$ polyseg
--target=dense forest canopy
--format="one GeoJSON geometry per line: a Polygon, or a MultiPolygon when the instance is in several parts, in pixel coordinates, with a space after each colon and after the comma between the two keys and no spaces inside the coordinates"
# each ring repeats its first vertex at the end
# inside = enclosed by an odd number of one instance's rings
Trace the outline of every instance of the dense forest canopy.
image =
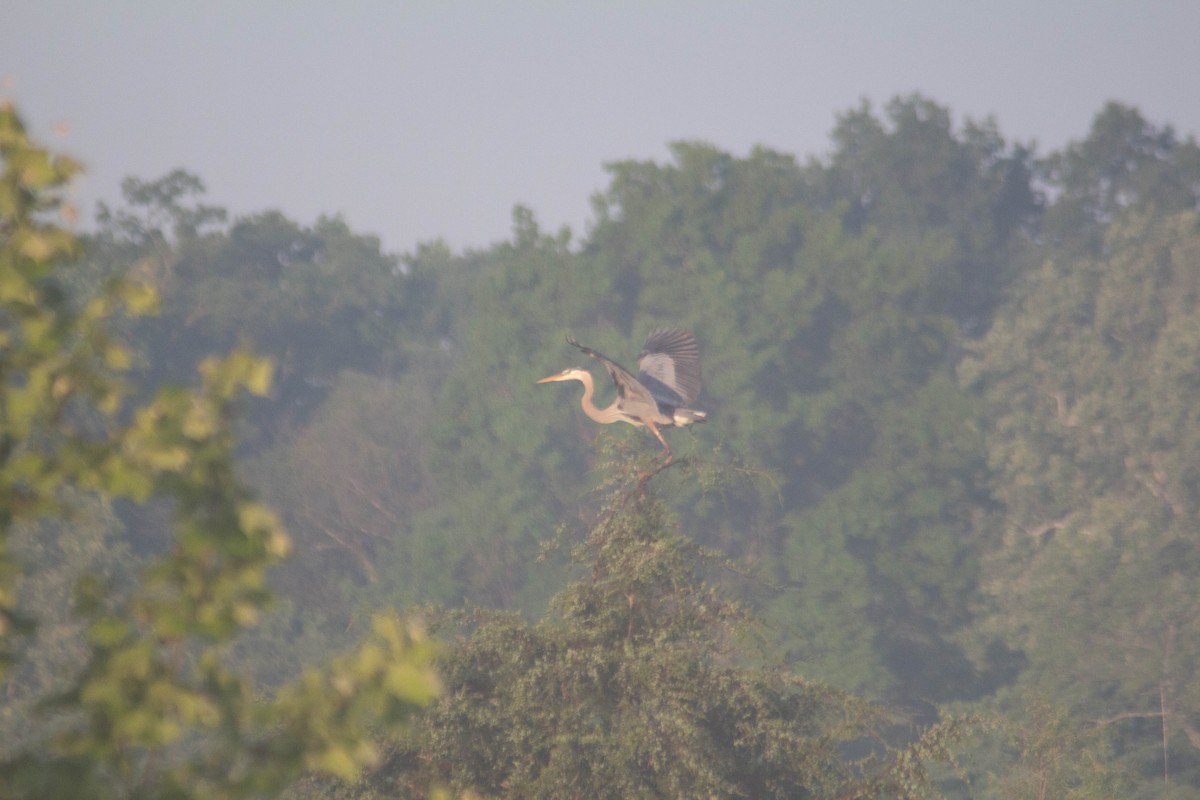
{"type": "Polygon", "coordinates": [[[398,257],[336,217],[306,227],[271,211],[234,218],[207,197],[199,175],[127,178],[119,207],[101,207],[98,230],[76,240],[53,225],[54,191],[76,168],[25,140],[14,112],[6,111],[5,165],[6,652],[1,754],[23,795],[37,797],[40,764],[22,745],[53,743],[96,795],[268,795],[313,770],[360,780],[309,777],[290,786],[290,797],[386,797],[474,791],[483,796],[1200,797],[1200,146],[1132,108],[1111,102],[1060,152],[1007,141],[995,120],[954,122],[950,110],[921,95],[857,107],[836,119],[831,152],[805,162],[761,147],[740,158],[703,142],[675,142],[668,162],[615,162],[583,236],[544,232],[528,209],[516,207],[511,241],[456,254],[437,241],[398,257]],[[563,337],[570,334],[629,365],[648,329],[665,324],[694,331],[702,350],[707,424],[669,433],[677,463],[659,470],[644,430],[598,430],[579,410],[577,389],[534,382],[567,366],[589,366],[563,337]],[[135,691],[105,711],[117,726],[123,713],[171,717],[170,732],[143,721],[137,736],[107,741],[95,709],[96,688],[136,651],[167,697],[157,708],[135,691]],[[347,681],[390,710],[377,720],[347,695],[345,708],[319,707],[322,681],[347,681]],[[72,728],[44,700],[66,690],[67,709],[92,701],[92,728],[72,728]],[[44,453],[46,504],[29,504],[29,453],[44,453]],[[442,644],[378,611],[420,608],[442,644]],[[31,417],[21,393],[43,390],[55,402],[31,417]],[[231,523],[260,544],[248,550],[220,538],[231,523]],[[220,608],[167,607],[194,592],[220,608]],[[232,759],[243,777],[222,789],[219,773],[232,759]]]}

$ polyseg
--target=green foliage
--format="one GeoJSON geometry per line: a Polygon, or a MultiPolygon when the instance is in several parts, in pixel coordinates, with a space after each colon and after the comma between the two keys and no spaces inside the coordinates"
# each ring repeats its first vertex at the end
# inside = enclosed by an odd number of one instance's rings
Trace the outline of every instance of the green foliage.
{"type": "Polygon", "coordinates": [[[739,159],[703,143],[676,143],[668,164],[624,162],[611,165],[611,185],[596,198],[597,222],[577,249],[566,231],[547,236],[527,209],[515,209],[512,241],[457,257],[435,242],[399,263],[378,253],[377,243],[327,220],[308,230],[272,213],[238,219],[226,228],[173,225],[171,219],[203,216],[198,181],[179,175],[128,186],[127,206],[94,242],[98,264],[132,250],[163,296],[163,316],[134,326],[142,384],[179,379],[167,366],[242,342],[273,355],[282,369],[271,398],[249,406],[248,442],[263,489],[285,509],[299,545],[296,561],[277,577],[279,587],[304,586],[289,605],[297,629],[347,630],[373,602],[418,599],[539,610],[554,589],[529,567],[537,532],[569,512],[589,478],[593,425],[579,414],[569,390],[532,385],[575,355],[554,344],[570,333],[629,363],[648,327],[670,323],[695,330],[705,355],[705,407],[720,424],[669,434],[693,453],[775,477],[679,498],[687,526],[704,543],[769,565],[782,594],[761,599],[781,625],[790,651],[824,677],[853,678],[852,688],[944,699],[978,692],[989,677],[972,674],[948,638],[967,621],[979,544],[963,534],[989,511],[970,398],[949,378],[960,339],[985,327],[1038,212],[1027,151],[1006,145],[992,124],[951,127],[948,112],[919,97],[890,104],[882,121],[865,108],[842,120],[831,158],[801,166],[792,157],[760,148],[739,159]],[[943,656],[955,662],[949,673],[932,675],[923,663],[943,656]],[[142,241],[120,217],[162,234],[142,241]],[[363,416],[364,392],[377,396],[377,412],[363,416]],[[809,555],[818,552],[826,569],[809,569],[809,555]],[[923,565],[917,572],[901,567],[911,557],[923,565]]]}
{"type": "MultiPolygon", "coordinates": [[[[968,621],[980,544],[965,535],[991,513],[979,436],[971,429],[975,401],[955,385],[951,369],[960,341],[986,328],[1006,281],[1018,272],[1040,209],[1028,150],[1006,145],[991,122],[952,129],[947,111],[918,96],[894,101],[881,121],[866,106],[842,119],[835,134],[837,150],[827,162],[800,167],[791,158],[760,149],[739,160],[699,143],[674,145],[674,164],[614,164],[612,186],[597,200],[599,218],[584,253],[614,278],[636,333],[664,318],[695,329],[703,347],[708,406],[718,424],[696,434],[709,447],[714,435],[740,459],[778,475],[778,492],[757,484],[724,494],[722,511],[688,519],[703,541],[767,560],[784,590],[770,602],[772,620],[782,625],[791,652],[823,676],[877,692],[898,691],[906,702],[967,696],[985,690],[991,665],[980,675],[948,639],[968,621]]],[[[627,312],[594,305],[623,330],[627,312]]],[[[681,505],[711,508],[692,496],[681,505]]]]}
{"type": "Polygon", "coordinates": [[[886,106],[886,122],[877,118],[867,103],[841,117],[832,135],[838,148],[819,178],[830,203],[843,204],[847,226],[855,230],[877,229],[887,238],[907,242],[936,236],[941,251],[906,268],[889,270],[887,284],[900,291],[904,309],[912,311],[939,311],[951,315],[972,335],[984,330],[1014,266],[1020,266],[1021,232],[1037,227],[1041,202],[1031,180],[1035,165],[1028,147],[1006,145],[993,121],[966,122],[960,135],[953,130],[948,110],[921,96],[896,98],[886,106]]]}
{"type": "Polygon", "coordinates": [[[1105,257],[1046,263],[984,342],[965,374],[992,404],[986,434],[990,460],[1009,514],[1005,543],[991,559],[987,589],[996,612],[989,623],[1021,646],[1030,662],[1024,681],[1061,699],[1073,713],[1122,730],[1115,746],[1127,769],[1148,781],[1194,784],[1200,761],[1200,740],[1193,721],[1200,708],[1193,678],[1200,663],[1199,609],[1189,583],[1197,568],[1191,538],[1200,501],[1193,476],[1198,456],[1196,409],[1190,399],[1200,377],[1200,321],[1195,313],[1200,267],[1200,219],[1193,212],[1164,217],[1129,216],[1109,227],[1105,257]]]}
{"type": "Polygon", "coordinates": [[[294,556],[271,572],[271,585],[284,599],[264,625],[238,640],[235,647],[238,663],[260,683],[275,685],[295,675],[303,664],[321,660],[332,648],[347,646],[357,637],[368,607],[401,607],[435,598],[446,582],[445,576],[430,571],[427,565],[440,563],[434,544],[413,535],[411,517],[431,503],[434,490],[428,473],[424,427],[432,415],[428,390],[411,371],[394,380],[347,370],[339,375],[326,401],[315,411],[306,427],[245,464],[265,499],[283,512],[293,542],[294,556]]]}
{"type": "Polygon", "coordinates": [[[192,199],[204,191],[197,177],[178,170],[155,182],[127,181],[123,186],[127,208],[101,213],[102,232],[89,240],[88,254],[92,269],[125,274],[156,289],[161,299],[162,314],[131,321],[128,336],[138,344],[136,379],[145,392],[164,382],[179,383],[189,379],[185,368],[213,352],[247,347],[271,357],[277,368],[272,396],[244,410],[243,439],[256,446],[272,443],[277,436],[307,419],[343,369],[354,368],[390,373],[404,361],[395,344],[405,314],[416,306],[408,300],[397,258],[380,253],[378,238],[354,235],[340,219],[321,218],[313,228],[303,228],[274,211],[237,219],[224,227],[225,212],[192,199]]]}
{"type": "Polygon", "coordinates": [[[1145,119],[1137,109],[1110,101],[1094,118],[1088,137],[1045,159],[1039,169],[1061,194],[1048,211],[1045,226],[1048,235],[1059,247],[1082,250],[1085,254],[1098,254],[1102,248],[1107,224],[1126,211],[1163,214],[1196,209],[1200,203],[1200,147],[1192,137],[1180,140],[1171,126],[1155,126],[1145,119]]]}
{"type": "MultiPolygon", "coordinates": [[[[548,616],[531,625],[512,613],[472,609],[440,613],[436,625],[460,636],[441,661],[446,693],[428,709],[415,736],[396,743],[388,760],[360,786],[363,797],[416,790],[432,782],[489,797],[923,797],[928,790],[927,758],[944,759],[964,730],[953,725],[932,732],[912,748],[859,760],[847,759],[842,750],[884,719],[882,712],[850,696],[762,662],[766,653],[759,624],[707,577],[721,560],[680,532],[662,500],[650,488],[664,468],[618,447],[604,466],[596,519],[585,539],[570,549],[577,577],[553,598],[548,616]]],[[[693,477],[692,467],[680,459],[670,469],[693,477]]]]}
{"type": "MultiPolygon", "coordinates": [[[[784,710],[840,743],[855,739],[842,695],[761,665],[755,631],[809,678],[888,699],[935,720],[939,703],[995,695],[1008,717],[972,762],[931,777],[918,754],[946,756],[976,725],[951,719],[877,762],[837,762],[826,775],[852,796],[917,796],[934,781],[962,795],[1192,796],[1200,773],[1195,696],[1194,508],[1197,363],[1197,145],[1117,103],[1102,108],[1085,138],[1045,157],[1005,140],[992,120],[954,123],[950,111],[919,95],[849,110],[835,123],[830,154],[807,162],[759,147],[740,157],[699,142],[674,143],[668,161],[614,163],[586,238],[542,231],[529,209],[515,208],[511,241],[460,255],[435,241],[400,260],[337,218],[302,227],[274,211],[228,220],[188,172],[126,182],[123,208],[102,210],[102,230],[79,245],[50,218],[73,164],[29,146],[12,117],[5,122],[3,381],[0,471],[5,537],[0,587],[11,672],[1,721],[10,751],[71,732],[99,743],[108,714],[141,737],[109,784],[182,780],[194,756],[223,764],[222,730],[253,744],[237,762],[268,786],[313,766],[342,770],[387,742],[374,785],[309,779],[295,790],[391,795],[426,778],[501,794],[561,785],[593,756],[637,794],[637,764],[668,794],[751,785],[769,772],[736,772],[742,750],[716,732],[738,713],[771,729],[784,710]],[[567,590],[559,582],[562,548],[535,563],[540,535],[573,521],[588,490],[639,497],[596,465],[595,430],[570,390],[533,384],[577,359],[561,339],[569,333],[630,365],[647,328],[665,323],[693,329],[702,346],[709,425],[667,433],[682,462],[652,482],[671,482],[666,508],[645,497],[587,524],[621,547],[585,546],[567,590]],[[459,613],[463,642],[444,657],[463,696],[434,769],[430,739],[363,738],[363,707],[305,671],[370,630],[371,608],[417,601],[522,611],[539,622],[483,610],[459,613]],[[40,698],[94,679],[94,717],[51,713],[42,727],[22,725],[40,698]],[[281,527],[233,476],[233,404],[238,405],[239,467],[288,522],[293,557],[281,565],[281,527]],[[275,746],[306,712],[279,710],[272,698],[314,696],[309,733],[275,746]],[[1014,682],[1056,701],[1051,710],[1011,702],[1004,687],[1014,682]],[[83,575],[84,617],[52,603],[83,575]],[[234,349],[232,361],[209,362],[199,391],[159,388],[194,382],[193,364],[234,349]],[[269,388],[251,348],[278,364],[269,388]],[[738,562],[738,571],[712,571],[711,551],[738,562]],[[725,706],[689,684],[728,687],[725,706]],[[727,591],[768,622],[729,610],[727,591]],[[500,709],[525,708],[527,720],[497,722],[500,709]],[[486,661],[504,678],[469,673],[486,661]],[[266,615],[270,589],[285,597],[266,615]]],[[[646,432],[618,426],[599,441],[652,453],[646,432]]],[[[372,687],[384,679],[364,659],[340,662],[372,687]]]]}
{"type": "Polygon", "coordinates": [[[198,177],[180,169],[175,169],[164,177],[153,181],[144,181],[129,176],[122,181],[122,193],[129,205],[128,209],[110,209],[104,202],[99,205],[97,221],[110,230],[136,242],[164,244],[169,238],[180,240],[195,238],[203,227],[223,223],[227,215],[224,209],[201,204],[187,205],[185,199],[204,194],[204,184],[198,177]]]}
{"type": "Polygon", "coordinates": [[[1131,796],[1135,788],[1133,779],[1116,765],[1108,730],[1073,718],[1065,708],[1037,695],[1016,695],[1008,692],[1003,701],[1005,714],[992,713],[982,718],[976,728],[977,747],[959,761],[955,776],[941,781],[949,797],[967,797],[985,800],[1049,800],[1054,797],[1069,800],[1117,800],[1131,796]]]}
{"type": "Polygon", "coordinates": [[[50,279],[56,261],[78,254],[76,240],[45,217],[60,208],[62,188],[80,167],[69,159],[54,156],[31,143],[15,110],[6,104],[0,108],[0,152],[4,169],[0,177],[0,287],[0,478],[0,633],[0,677],[11,664],[13,635],[23,627],[16,613],[16,588],[20,568],[8,553],[8,537],[15,523],[34,518],[54,506],[60,485],[77,477],[94,475],[97,465],[80,444],[78,455],[65,463],[52,458],[54,447],[77,436],[76,431],[55,426],[57,421],[72,422],[67,414],[74,399],[81,395],[112,412],[118,399],[117,389],[109,382],[96,377],[92,368],[96,356],[111,352],[118,361],[119,346],[108,341],[97,324],[116,297],[98,297],[81,316],[68,309],[63,292],[50,279]]]}
{"type": "Polygon", "coordinates": [[[72,611],[76,587],[85,574],[114,588],[112,594],[118,596],[127,589],[133,573],[133,560],[120,535],[122,527],[110,505],[77,492],[70,496],[70,513],[60,518],[44,517],[14,525],[6,542],[14,562],[26,567],[16,588],[17,611],[36,635],[10,638],[17,657],[4,685],[5,701],[0,707],[0,757],[10,756],[36,742],[45,731],[31,720],[38,720],[38,705],[48,697],[67,690],[77,678],[88,656],[87,623],[72,611]]]}
{"type": "MultiPolygon", "coordinates": [[[[147,403],[125,409],[127,390],[117,375],[131,367],[129,352],[108,335],[106,323],[120,305],[134,315],[154,307],[155,293],[144,286],[119,282],[75,308],[55,278],[78,251],[74,238],[45,218],[60,207],[59,189],[76,169],[72,162],[52,156],[29,140],[14,109],[0,107],[0,245],[0,317],[3,321],[0,378],[0,629],[5,671],[45,652],[16,605],[23,570],[9,548],[18,525],[27,536],[57,535],[60,549],[87,541],[69,526],[72,505],[108,507],[113,502],[167,501],[176,520],[169,549],[144,563],[133,586],[117,594],[93,568],[103,559],[85,556],[70,571],[84,571],[75,588],[75,609],[84,630],[66,634],[82,666],[53,684],[44,680],[29,693],[43,711],[30,719],[25,739],[0,751],[0,782],[6,797],[227,797],[271,795],[309,769],[350,777],[376,757],[369,738],[377,728],[403,722],[437,693],[437,680],[428,666],[434,650],[420,632],[383,617],[375,623],[375,637],[324,670],[313,669],[269,700],[255,700],[253,688],[225,665],[225,647],[238,632],[254,624],[267,605],[266,569],[287,554],[291,542],[272,510],[255,501],[234,473],[233,407],[241,391],[262,396],[270,391],[270,363],[243,351],[201,362],[198,390],[163,387],[147,403]],[[40,687],[56,693],[38,699],[40,687]]],[[[19,724],[5,708],[5,727],[19,724]]],[[[38,541],[21,549],[36,556],[38,541]]]]}

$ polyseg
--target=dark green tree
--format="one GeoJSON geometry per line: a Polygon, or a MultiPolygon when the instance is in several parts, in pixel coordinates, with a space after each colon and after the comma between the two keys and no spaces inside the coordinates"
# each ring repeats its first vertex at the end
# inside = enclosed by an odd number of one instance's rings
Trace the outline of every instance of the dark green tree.
{"type": "Polygon", "coordinates": [[[1004,715],[990,713],[984,716],[978,728],[977,746],[959,760],[956,774],[943,780],[941,785],[946,797],[976,800],[1123,800],[1133,795],[1136,783],[1115,758],[1109,730],[1079,719],[1065,708],[1041,696],[1006,692],[1004,715]]]}
{"type": "Polygon", "coordinates": [[[963,369],[963,375],[988,401],[990,411],[981,421],[998,495],[1007,509],[1005,539],[990,560],[985,585],[994,612],[985,626],[1004,633],[1029,661],[1021,681],[1061,700],[1077,717],[1114,728],[1113,744],[1126,769],[1143,780],[1136,796],[1195,797],[1200,759],[1196,673],[1200,666],[1200,608],[1189,583],[1199,567],[1193,539],[1200,499],[1196,469],[1200,456],[1194,392],[1200,381],[1200,317],[1196,312],[1200,291],[1200,219],[1194,211],[1171,214],[1127,213],[1107,226],[1102,256],[1068,256],[1043,264],[963,369]]]}
{"type": "Polygon", "coordinates": [[[178,170],[155,182],[127,180],[124,185],[125,208],[101,212],[102,231],[87,241],[88,273],[103,277],[121,273],[154,287],[162,301],[159,316],[134,320],[128,334],[141,346],[139,382],[146,387],[187,379],[186,367],[208,354],[244,345],[271,357],[278,367],[273,395],[247,409],[243,435],[253,445],[269,444],[282,432],[302,423],[336,382],[338,372],[347,367],[393,375],[404,366],[400,336],[412,330],[406,315],[418,305],[409,302],[399,259],[381,252],[378,238],[353,233],[341,219],[322,218],[312,227],[300,226],[274,211],[243,217],[224,225],[225,212],[198,202],[204,185],[194,176],[178,170]]]}
{"type": "Polygon", "coordinates": [[[97,220],[102,227],[134,242],[164,244],[170,241],[180,241],[195,238],[204,227],[223,223],[228,215],[224,209],[192,201],[205,193],[205,186],[200,178],[181,169],[176,169],[159,179],[146,181],[133,177],[126,177],[121,183],[122,194],[127,204],[127,208],[113,209],[103,202],[98,205],[97,220]]]}
{"type": "Polygon", "coordinates": [[[653,487],[677,475],[676,487],[696,479],[694,468],[680,459],[666,472],[648,456],[617,447],[605,467],[596,519],[585,539],[570,548],[575,578],[553,598],[548,615],[531,625],[515,614],[469,609],[435,615],[435,627],[457,637],[440,664],[446,691],[429,709],[413,737],[395,743],[386,762],[348,796],[381,797],[413,793],[431,782],[486,797],[724,797],[917,798],[929,791],[928,759],[947,758],[947,748],[965,736],[967,725],[956,720],[928,733],[912,749],[872,751],[866,739],[873,726],[886,724],[886,715],[866,702],[770,665],[765,630],[711,578],[722,560],[683,534],[653,487]],[[848,757],[845,749],[857,747],[863,758],[848,757]]]}
{"type": "Polygon", "coordinates": [[[1200,207],[1200,149],[1193,137],[1180,138],[1171,125],[1158,126],[1145,119],[1136,108],[1110,101],[1095,117],[1087,137],[1042,160],[1038,172],[1054,190],[1055,200],[1046,211],[1045,232],[1048,240],[1057,247],[1080,249],[1084,255],[1097,255],[1103,247],[1105,226],[1126,211],[1134,210],[1146,213],[1171,213],[1200,207]]]}
{"type": "Polygon", "coordinates": [[[867,104],[840,117],[833,134],[835,150],[818,179],[830,207],[844,209],[846,224],[853,230],[877,229],[884,237],[910,242],[919,238],[937,241],[939,249],[926,255],[924,272],[910,269],[888,275],[905,310],[912,312],[939,312],[954,318],[970,336],[984,332],[1014,267],[1019,267],[1024,237],[1017,235],[1037,229],[1043,202],[1032,182],[1035,164],[1030,147],[1005,143],[994,121],[968,121],[956,133],[947,109],[917,94],[893,99],[886,107],[886,119],[879,119],[867,104]]]}
{"type": "MultiPolygon", "coordinates": [[[[1032,195],[1018,201],[1027,160],[984,125],[960,138],[937,118],[929,126],[943,143],[932,151],[950,167],[928,166],[931,187],[943,173],[954,177],[954,201],[925,192],[943,206],[912,224],[926,226],[913,234],[895,214],[851,227],[830,165],[801,167],[790,157],[759,148],[742,160],[700,143],[676,143],[671,164],[628,162],[611,165],[612,183],[596,200],[598,220],[578,253],[563,236],[545,236],[528,213],[518,210],[512,242],[456,260],[433,247],[414,260],[413,278],[444,298],[438,276],[461,282],[452,320],[439,320],[448,378],[438,388],[428,471],[435,500],[414,522],[412,539],[439,548],[432,561],[458,564],[461,574],[492,575],[457,594],[524,609],[545,592],[525,590],[529,534],[560,515],[589,462],[587,442],[596,432],[561,391],[537,389],[525,382],[560,369],[572,352],[555,344],[568,332],[611,354],[634,353],[648,327],[669,323],[695,329],[704,351],[707,406],[721,424],[675,435],[694,447],[777,476],[777,484],[749,481],[716,497],[689,496],[687,525],[705,543],[772,564],[788,590],[771,611],[792,630],[797,658],[852,651],[853,672],[841,659],[822,663],[823,675],[860,678],[878,690],[925,675],[918,693],[970,694],[984,683],[944,638],[966,620],[980,542],[963,535],[986,504],[979,442],[969,426],[971,401],[948,376],[963,326],[945,278],[983,252],[994,266],[1018,246],[1037,207],[1032,195]],[[956,658],[954,679],[930,674],[928,662],[956,658]],[[1010,218],[984,221],[959,209],[966,202],[1010,218]],[[492,525],[498,508],[521,520],[497,535],[492,525]],[[838,521],[847,508],[857,513],[851,526],[838,521]],[[915,571],[900,567],[911,557],[922,565],[915,571]],[[802,595],[823,600],[816,605],[795,602],[802,595]],[[906,510],[903,520],[888,515],[896,506],[906,510]],[[824,568],[808,568],[819,551],[824,568]]],[[[926,130],[897,112],[897,129],[871,145],[871,171],[885,177],[896,163],[916,171],[900,139],[918,140],[926,130]]],[[[908,185],[891,192],[897,212],[908,185]]]]}

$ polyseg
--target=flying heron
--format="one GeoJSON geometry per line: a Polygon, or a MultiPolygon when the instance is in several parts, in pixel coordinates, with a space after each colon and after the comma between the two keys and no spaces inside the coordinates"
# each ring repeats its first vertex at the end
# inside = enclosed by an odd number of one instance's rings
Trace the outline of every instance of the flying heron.
{"type": "Polygon", "coordinates": [[[611,359],[567,336],[567,342],[604,365],[614,382],[618,395],[612,404],[600,410],[593,403],[595,385],[591,371],[571,367],[558,374],[541,379],[538,383],[574,380],[580,381],[585,388],[580,402],[583,410],[593,421],[606,424],[622,421],[637,427],[647,427],[663,445],[667,462],[672,458],[671,450],[661,432],[662,428],[681,427],[705,420],[707,413],[687,407],[694,401],[700,390],[699,349],[692,333],[677,329],[654,329],[648,334],[637,360],[639,371],[637,377],[611,359]]]}

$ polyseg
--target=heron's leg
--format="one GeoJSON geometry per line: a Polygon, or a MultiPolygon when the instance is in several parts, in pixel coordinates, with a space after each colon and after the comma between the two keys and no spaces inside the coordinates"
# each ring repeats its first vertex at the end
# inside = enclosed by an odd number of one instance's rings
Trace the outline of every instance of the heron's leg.
{"type": "Polygon", "coordinates": [[[664,452],[667,462],[671,461],[673,457],[669,446],[656,425],[652,422],[646,421],[646,425],[662,444],[664,448],[664,452]]]}

